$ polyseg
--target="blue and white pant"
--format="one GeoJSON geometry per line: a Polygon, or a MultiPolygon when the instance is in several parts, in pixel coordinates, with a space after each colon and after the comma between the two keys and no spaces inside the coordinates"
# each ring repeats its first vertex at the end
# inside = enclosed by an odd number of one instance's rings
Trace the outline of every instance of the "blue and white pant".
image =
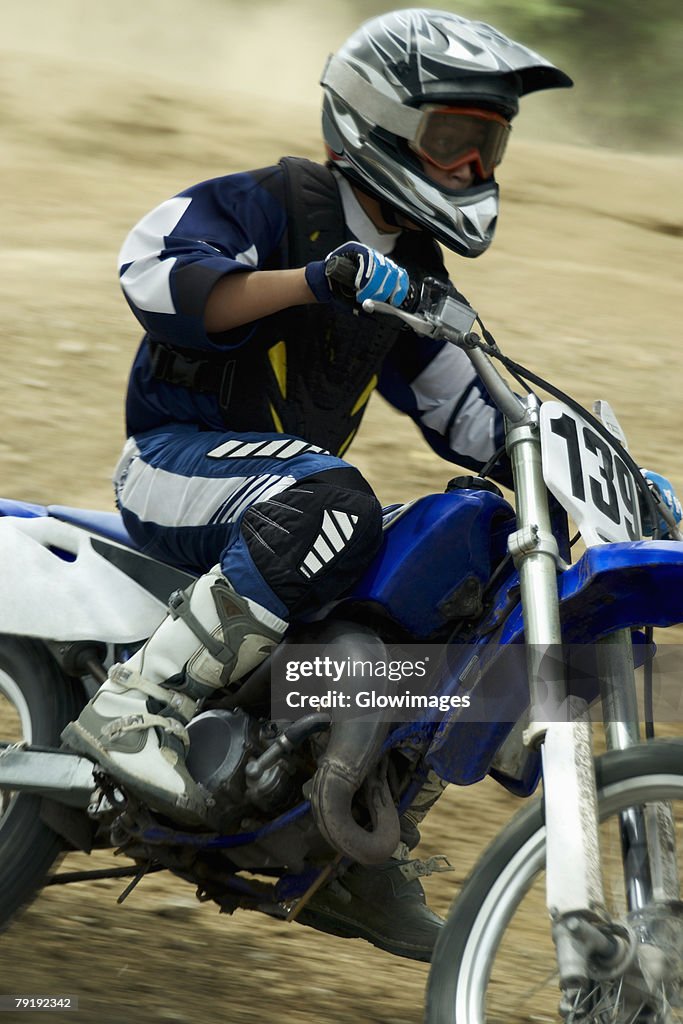
{"type": "Polygon", "coordinates": [[[218,563],[238,593],[255,600],[281,618],[288,619],[310,612],[335,598],[357,580],[381,543],[381,508],[370,487],[357,469],[326,451],[299,438],[285,435],[204,431],[193,425],[175,424],[129,438],[115,472],[114,482],[117,502],[126,527],[145,553],[199,575],[218,563]]]}

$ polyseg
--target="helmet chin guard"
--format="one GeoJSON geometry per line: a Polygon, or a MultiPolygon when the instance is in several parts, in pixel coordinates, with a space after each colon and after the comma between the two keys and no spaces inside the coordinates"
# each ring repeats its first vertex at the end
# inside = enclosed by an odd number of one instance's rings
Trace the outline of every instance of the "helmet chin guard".
{"type": "Polygon", "coordinates": [[[328,61],[320,81],[324,89],[323,134],[333,164],[352,181],[423,228],[450,249],[466,257],[475,257],[486,251],[493,237],[498,211],[498,188],[492,175],[464,189],[452,190],[435,183],[423,170],[423,164],[409,144],[420,137],[424,106],[441,106],[487,112],[509,121],[517,113],[519,96],[542,89],[571,86],[571,79],[535,52],[511,40],[488,25],[441,11],[409,8],[382,15],[363,24],[328,61]]]}

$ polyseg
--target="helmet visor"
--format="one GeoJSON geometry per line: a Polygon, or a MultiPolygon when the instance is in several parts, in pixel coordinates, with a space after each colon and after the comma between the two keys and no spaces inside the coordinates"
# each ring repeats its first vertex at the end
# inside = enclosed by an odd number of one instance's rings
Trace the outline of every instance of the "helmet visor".
{"type": "Polygon", "coordinates": [[[471,108],[453,108],[435,105],[422,107],[422,115],[415,138],[409,143],[412,150],[424,160],[444,170],[452,170],[466,163],[474,163],[481,178],[488,179],[502,159],[511,127],[508,120],[496,112],[471,108]]]}

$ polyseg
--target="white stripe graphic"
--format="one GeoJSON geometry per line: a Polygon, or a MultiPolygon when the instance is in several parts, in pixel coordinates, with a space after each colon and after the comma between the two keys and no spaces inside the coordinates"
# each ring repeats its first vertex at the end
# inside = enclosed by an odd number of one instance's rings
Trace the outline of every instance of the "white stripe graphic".
{"type": "Polygon", "coordinates": [[[310,451],[312,447],[301,441],[291,441],[284,450],[277,454],[276,458],[288,458],[301,453],[305,450],[310,451]]]}
{"type": "Polygon", "coordinates": [[[339,533],[329,512],[325,509],[323,518],[322,529],[328,541],[335,550],[338,551],[346,544],[345,538],[339,533]]]}
{"type": "Polygon", "coordinates": [[[256,450],[260,448],[263,443],[261,440],[257,442],[244,442],[242,443],[230,453],[228,457],[233,458],[239,457],[240,458],[250,458],[256,450]]]}
{"type": "Polygon", "coordinates": [[[329,561],[334,557],[335,551],[330,548],[326,542],[322,534],[321,534],[314,543],[313,550],[318,557],[325,563],[329,561]]]}
{"type": "Polygon", "coordinates": [[[216,458],[223,458],[227,456],[237,448],[241,446],[243,442],[236,440],[231,440],[224,443],[213,449],[207,453],[207,457],[216,458]]]}
{"type": "Polygon", "coordinates": [[[316,574],[323,566],[323,562],[322,564],[312,550],[306,557],[303,564],[305,568],[307,568],[311,574],[316,574]]]}
{"type": "Polygon", "coordinates": [[[311,452],[329,454],[327,451],[316,446],[310,445],[303,441],[284,438],[272,441],[266,444],[262,441],[254,442],[245,442],[234,439],[224,443],[207,453],[208,457],[219,459],[226,458],[260,458],[264,457],[286,459],[305,452],[311,452]]]}
{"type": "Polygon", "coordinates": [[[258,454],[259,457],[278,457],[278,453],[289,443],[285,440],[279,439],[264,446],[258,454]]]}
{"type": "Polygon", "coordinates": [[[332,510],[325,509],[323,513],[322,529],[298,570],[308,578],[317,573],[342,550],[351,536],[359,519],[358,515],[332,510]]]}
{"type": "Polygon", "coordinates": [[[335,510],[331,510],[332,515],[345,540],[349,539],[358,520],[358,515],[350,515],[344,512],[340,512],[335,510]]]}

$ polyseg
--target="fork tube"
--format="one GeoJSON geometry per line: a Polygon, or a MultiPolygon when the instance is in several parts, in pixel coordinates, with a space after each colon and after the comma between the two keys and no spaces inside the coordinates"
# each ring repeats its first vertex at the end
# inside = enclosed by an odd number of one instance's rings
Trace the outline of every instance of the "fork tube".
{"type": "MultiPolygon", "coordinates": [[[[594,911],[604,905],[599,852],[597,811],[590,724],[585,720],[575,721],[567,706],[567,686],[561,651],[561,633],[557,579],[559,555],[551,527],[547,492],[543,478],[537,398],[528,396],[525,420],[508,426],[506,443],[512,464],[517,506],[517,529],[508,542],[519,573],[524,620],[531,708],[530,725],[524,738],[529,746],[542,746],[547,863],[546,878],[547,901],[550,914],[557,922],[570,914],[594,911]]],[[[564,975],[566,968],[561,962],[559,971],[564,975]]]]}
{"type": "Polygon", "coordinates": [[[509,427],[506,442],[512,465],[517,507],[517,531],[510,537],[509,546],[519,573],[530,688],[531,712],[530,734],[534,743],[543,736],[537,736],[533,723],[546,716],[555,721],[566,697],[566,681],[562,672],[549,674],[551,660],[546,657],[548,647],[561,645],[561,633],[557,584],[557,548],[552,535],[547,495],[543,479],[537,410],[532,404],[526,422],[509,427]]]}
{"type": "Polygon", "coordinates": [[[634,663],[630,630],[624,629],[610,634],[597,642],[597,663],[607,750],[624,750],[640,742],[639,716],[636,691],[634,663]]]}
{"type": "MultiPolygon", "coordinates": [[[[675,827],[671,805],[664,801],[627,809],[619,816],[627,902],[630,910],[639,910],[655,902],[681,899],[677,864],[675,827]]],[[[598,641],[597,659],[606,742],[608,750],[622,750],[641,742],[632,643],[630,629],[617,631],[598,641]]]]}
{"type": "Polygon", "coordinates": [[[543,479],[539,419],[540,401],[531,393],[523,400],[513,393],[485,353],[475,347],[466,351],[475,369],[506,418],[506,447],[511,460],[517,509],[517,530],[509,539],[509,548],[519,572],[531,702],[531,716],[530,735],[534,743],[542,741],[544,727],[534,731],[535,711],[548,705],[555,712],[562,708],[566,695],[566,685],[563,672],[556,679],[549,676],[550,659],[546,656],[548,646],[559,646],[561,642],[557,581],[558,547],[552,532],[546,487],[543,479]]]}
{"type": "MultiPolygon", "coordinates": [[[[634,666],[630,630],[619,630],[598,641],[596,648],[598,677],[600,685],[602,710],[606,745],[608,750],[624,750],[638,743],[640,738],[639,719],[635,686],[634,666]]],[[[647,827],[643,808],[635,807],[622,812],[619,817],[620,835],[627,903],[629,910],[641,909],[652,901],[652,883],[648,855],[647,827]]]]}
{"type": "MultiPolygon", "coordinates": [[[[527,535],[517,541],[530,549],[518,552],[526,639],[534,645],[559,644],[561,639],[557,590],[557,567],[553,552],[543,549],[540,538],[551,534],[550,518],[544,491],[540,490],[542,479],[540,448],[536,446],[533,427],[520,427],[513,432],[511,454],[515,468],[516,490],[518,496],[518,523],[527,525],[527,535]]],[[[565,697],[563,682],[559,680],[554,692],[559,705],[565,697]]]]}

